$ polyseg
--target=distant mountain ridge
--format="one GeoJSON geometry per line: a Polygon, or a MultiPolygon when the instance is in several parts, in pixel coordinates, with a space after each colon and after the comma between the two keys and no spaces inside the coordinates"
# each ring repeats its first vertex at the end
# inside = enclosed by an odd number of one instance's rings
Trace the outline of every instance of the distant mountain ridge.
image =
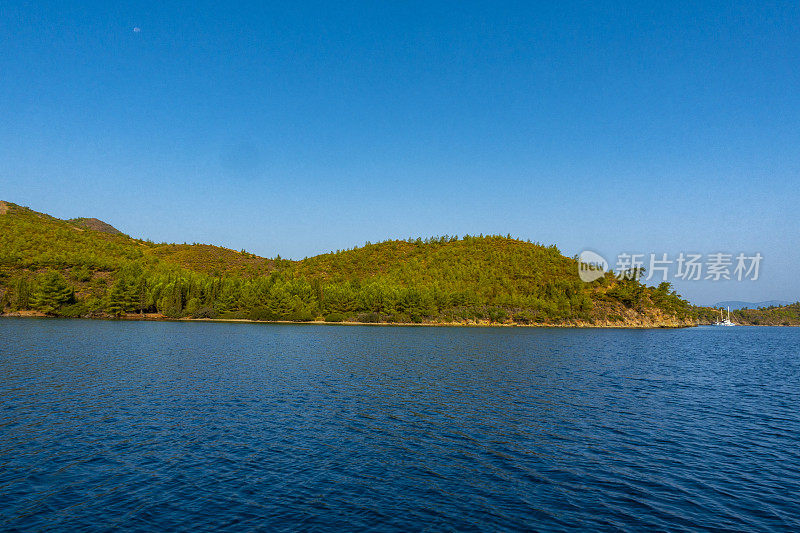
{"type": "Polygon", "coordinates": [[[731,310],[750,309],[754,309],[770,307],[779,307],[788,305],[793,302],[782,300],[770,300],[768,301],[757,302],[735,301],[725,301],[716,303],[713,307],[718,308],[725,308],[730,307],[731,310]]]}
{"type": "Polygon", "coordinates": [[[111,225],[103,221],[96,218],[75,218],[73,219],[68,219],[67,222],[79,227],[101,232],[112,234],[121,234],[123,233],[111,225]]]}
{"type": "MultiPolygon", "coordinates": [[[[96,218],[91,218],[77,217],[79,218],[68,219],[63,221],[74,226],[84,229],[88,229],[109,234],[116,234],[125,235],[119,230],[105,222],[96,218]]],[[[10,202],[0,200],[0,215],[11,214],[18,214],[24,212],[29,212],[41,217],[46,217],[58,220],[53,217],[42,213],[38,213],[29,209],[10,202]]]]}

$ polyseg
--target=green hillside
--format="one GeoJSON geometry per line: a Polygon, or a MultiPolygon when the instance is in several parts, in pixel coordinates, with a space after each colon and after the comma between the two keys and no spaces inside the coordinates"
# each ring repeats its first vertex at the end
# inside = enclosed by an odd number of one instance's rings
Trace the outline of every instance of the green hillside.
{"type": "Polygon", "coordinates": [[[371,322],[553,324],[669,326],[691,324],[703,314],[676,295],[668,284],[650,288],[633,279],[619,280],[610,274],[588,285],[578,278],[577,260],[563,256],[556,247],[527,242],[507,236],[448,236],[425,239],[388,241],[296,261],[262,258],[251,254],[203,244],[157,244],[116,233],[113,227],[95,219],[60,220],[4,201],[0,206],[0,306],[6,314],[35,312],[63,316],[117,316],[140,314],[152,317],[237,318],[308,321],[313,320],[371,322]]]}
{"type": "Polygon", "coordinates": [[[800,302],[783,306],[773,306],[756,309],[742,309],[730,312],[732,321],[738,324],[751,325],[795,326],[800,325],[800,302]]]}
{"type": "Polygon", "coordinates": [[[67,220],[68,223],[76,227],[114,234],[121,234],[121,232],[112,226],[102,221],[95,218],[76,218],[67,220]]]}
{"type": "Polygon", "coordinates": [[[147,251],[161,260],[178,265],[188,270],[209,274],[214,276],[231,275],[246,277],[251,277],[267,275],[275,270],[275,262],[246,252],[242,252],[216,246],[201,244],[163,244],[149,246],[147,251]]]}

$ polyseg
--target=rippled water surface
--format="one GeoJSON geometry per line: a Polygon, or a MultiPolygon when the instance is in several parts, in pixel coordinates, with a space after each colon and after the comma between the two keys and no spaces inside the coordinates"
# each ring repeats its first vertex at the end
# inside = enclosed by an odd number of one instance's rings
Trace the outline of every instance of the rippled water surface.
{"type": "Polygon", "coordinates": [[[680,330],[478,329],[0,319],[0,530],[105,530],[116,527],[134,530],[353,530],[646,529],[800,530],[800,330],[792,328],[699,328],[680,330]]]}

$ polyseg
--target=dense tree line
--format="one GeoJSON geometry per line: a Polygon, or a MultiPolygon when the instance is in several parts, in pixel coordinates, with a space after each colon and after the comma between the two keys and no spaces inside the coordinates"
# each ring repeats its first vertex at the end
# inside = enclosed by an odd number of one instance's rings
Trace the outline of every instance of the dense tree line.
{"type": "Polygon", "coordinates": [[[370,321],[418,322],[436,318],[446,318],[450,320],[481,319],[505,320],[515,313],[520,321],[528,321],[587,317],[592,305],[588,295],[569,287],[549,286],[544,296],[499,293],[495,298],[484,298],[475,290],[448,291],[436,285],[419,287],[398,285],[379,278],[363,282],[351,281],[323,282],[301,278],[278,272],[257,278],[217,277],[183,271],[148,271],[135,264],[121,269],[108,278],[99,277],[92,282],[80,284],[75,278],[84,276],[77,267],[78,276],[49,269],[36,275],[27,272],[5,278],[1,304],[7,310],[33,309],[48,313],[74,316],[98,314],[159,313],[167,317],[246,318],[265,320],[313,320],[320,317],[337,320],[366,318],[370,321]],[[81,298],[76,299],[76,284],[81,298]]]}

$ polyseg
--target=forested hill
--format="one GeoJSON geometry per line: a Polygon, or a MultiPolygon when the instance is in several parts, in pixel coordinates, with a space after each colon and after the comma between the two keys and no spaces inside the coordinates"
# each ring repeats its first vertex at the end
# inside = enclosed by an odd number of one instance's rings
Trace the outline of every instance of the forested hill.
{"type": "Polygon", "coordinates": [[[688,325],[698,320],[698,310],[679,297],[666,282],[657,288],[645,286],[634,279],[620,280],[609,274],[592,283],[580,282],[576,260],[562,255],[557,248],[501,236],[456,236],[388,241],[296,261],[262,258],[250,253],[202,244],[159,244],[131,237],[96,219],[62,220],[6,202],[0,202],[0,307],[5,314],[39,314],[98,317],[142,315],[154,318],[243,318],[259,320],[391,322],[402,323],[468,323],[661,326],[688,325]]]}
{"type": "Polygon", "coordinates": [[[792,304],[771,306],[754,309],[740,309],[731,312],[731,318],[734,323],[745,325],[799,326],[800,324],[800,302],[792,304]]]}

